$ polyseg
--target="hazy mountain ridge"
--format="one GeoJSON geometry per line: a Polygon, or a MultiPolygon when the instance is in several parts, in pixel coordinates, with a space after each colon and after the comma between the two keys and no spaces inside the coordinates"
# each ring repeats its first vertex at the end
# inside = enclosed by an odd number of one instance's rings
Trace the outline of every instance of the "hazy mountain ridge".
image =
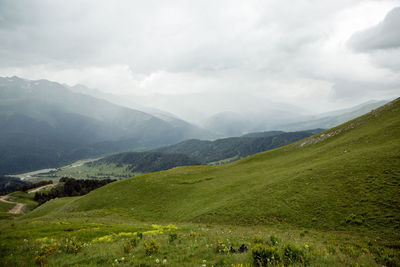
{"type": "Polygon", "coordinates": [[[388,100],[382,100],[378,101],[371,101],[349,108],[318,114],[310,114],[306,115],[299,113],[291,113],[284,110],[276,109],[271,109],[267,112],[263,113],[250,113],[240,114],[233,112],[220,112],[206,119],[202,124],[204,128],[211,130],[217,133],[219,137],[223,137],[240,136],[249,132],[257,132],[269,130],[292,131],[301,131],[320,128],[327,129],[331,128],[362,115],[390,101],[388,100]]]}
{"type": "Polygon", "coordinates": [[[278,129],[286,131],[298,131],[307,129],[318,128],[323,128],[328,129],[337,126],[350,120],[356,118],[365,114],[389,102],[391,100],[387,100],[373,101],[374,100],[349,108],[320,114],[306,120],[301,120],[298,122],[281,124],[274,126],[278,129]]]}
{"type": "Polygon", "coordinates": [[[0,167],[0,173],[12,173],[31,170],[39,168],[54,167],[76,159],[107,153],[142,149],[175,143],[188,138],[203,137],[205,132],[187,123],[170,123],[146,113],[113,104],[109,102],[86,95],[73,92],[60,84],[44,80],[33,81],[12,77],[10,78],[0,78],[0,144],[2,152],[0,167]]]}
{"type": "Polygon", "coordinates": [[[176,127],[183,127],[188,129],[185,134],[185,138],[189,138],[196,135],[204,139],[216,138],[214,137],[218,136],[213,132],[204,128],[200,128],[200,127],[187,121],[183,120],[174,114],[167,111],[158,109],[158,108],[141,105],[135,102],[135,96],[129,95],[116,95],[108,93],[105,93],[99,90],[90,88],[80,84],[73,86],[68,86],[72,91],[92,96],[101,99],[106,100],[115,104],[131,109],[139,110],[162,120],[176,127]]]}

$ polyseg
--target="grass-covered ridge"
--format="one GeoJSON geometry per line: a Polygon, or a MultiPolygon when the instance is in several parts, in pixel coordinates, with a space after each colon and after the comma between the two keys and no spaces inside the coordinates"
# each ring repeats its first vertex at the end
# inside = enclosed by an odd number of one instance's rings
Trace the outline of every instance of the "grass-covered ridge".
{"type": "MultiPolygon", "coordinates": [[[[288,146],[252,156],[234,163],[218,166],[202,166],[182,167],[160,172],[143,175],[113,183],[93,191],[86,196],[53,199],[26,214],[3,218],[0,222],[0,266],[7,266],[246,266],[256,266],[260,263],[273,263],[282,266],[400,266],[399,235],[399,150],[400,104],[398,100],[391,104],[360,118],[338,127],[288,146]],[[241,253],[237,251],[243,245],[249,249],[241,253]]],[[[24,197],[31,198],[29,194],[13,193],[14,200],[22,202],[24,197]]]]}
{"type": "Polygon", "coordinates": [[[72,202],[62,210],[66,212],[76,212],[96,210],[116,210],[138,220],[165,222],[194,222],[249,225],[282,223],[300,227],[306,227],[324,229],[347,229],[370,230],[397,234],[400,223],[400,196],[399,192],[400,164],[400,101],[396,100],[391,103],[359,118],[310,138],[309,141],[301,141],[285,147],[252,156],[234,163],[212,167],[182,167],[167,171],[144,175],[111,184],[72,202]]]}

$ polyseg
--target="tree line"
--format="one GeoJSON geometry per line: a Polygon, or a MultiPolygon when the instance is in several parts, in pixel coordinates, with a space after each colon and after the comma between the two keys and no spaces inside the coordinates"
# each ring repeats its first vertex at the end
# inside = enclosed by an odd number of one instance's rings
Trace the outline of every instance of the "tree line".
{"type": "Polygon", "coordinates": [[[32,184],[28,184],[20,186],[17,189],[17,191],[21,191],[25,192],[31,189],[37,188],[45,185],[52,184],[53,184],[53,182],[52,180],[49,180],[45,181],[40,181],[32,184]]]}
{"type": "Polygon", "coordinates": [[[91,180],[76,179],[67,177],[64,177],[59,180],[60,183],[57,186],[52,188],[49,192],[37,192],[35,195],[34,200],[38,202],[40,205],[52,199],[61,197],[78,196],[84,195],[88,193],[93,190],[108,184],[117,180],[113,179],[91,180]]]}

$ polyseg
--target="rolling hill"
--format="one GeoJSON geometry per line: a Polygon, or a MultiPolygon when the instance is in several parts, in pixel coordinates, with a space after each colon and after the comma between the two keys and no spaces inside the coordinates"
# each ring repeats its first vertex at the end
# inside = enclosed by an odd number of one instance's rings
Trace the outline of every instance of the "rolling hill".
{"type": "Polygon", "coordinates": [[[400,100],[398,99],[359,118],[309,138],[287,146],[255,155],[233,163],[219,166],[183,167],[167,171],[140,176],[111,184],[78,199],[63,207],[62,212],[79,212],[117,209],[141,221],[176,222],[194,222],[232,224],[257,225],[289,224],[298,227],[310,227],[320,229],[355,229],[399,234],[398,228],[400,220],[400,196],[398,191],[400,183],[400,100]]]}
{"type": "MultiPolygon", "coordinates": [[[[233,163],[217,166],[187,166],[165,171],[147,174],[109,184],[84,196],[54,199],[38,207],[25,215],[11,215],[6,213],[12,204],[0,202],[0,264],[7,266],[31,266],[35,264],[53,266],[73,265],[86,266],[157,266],[162,264],[168,266],[247,266],[272,263],[289,266],[399,266],[400,262],[400,211],[400,130],[400,98],[363,116],[334,128],[283,147],[251,156],[233,163]],[[241,253],[237,248],[245,246],[241,253]]],[[[26,203],[27,211],[33,208],[32,194],[16,192],[8,196],[11,201],[26,203]]]]}

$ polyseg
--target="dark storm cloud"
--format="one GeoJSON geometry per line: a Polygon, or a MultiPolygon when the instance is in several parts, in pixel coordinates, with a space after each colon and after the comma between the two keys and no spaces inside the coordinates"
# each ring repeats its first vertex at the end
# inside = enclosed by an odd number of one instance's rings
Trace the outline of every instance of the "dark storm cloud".
{"type": "Polygon", "coordinates": [[[354,34],[349,41],[349,45],[353,48],[359,51],[369,51],[378,50],[393,49],[400,48],[400,6],[391,10],[387,15],[383,21],[377,25],[373,27],[358,33],[354,34]]]}

